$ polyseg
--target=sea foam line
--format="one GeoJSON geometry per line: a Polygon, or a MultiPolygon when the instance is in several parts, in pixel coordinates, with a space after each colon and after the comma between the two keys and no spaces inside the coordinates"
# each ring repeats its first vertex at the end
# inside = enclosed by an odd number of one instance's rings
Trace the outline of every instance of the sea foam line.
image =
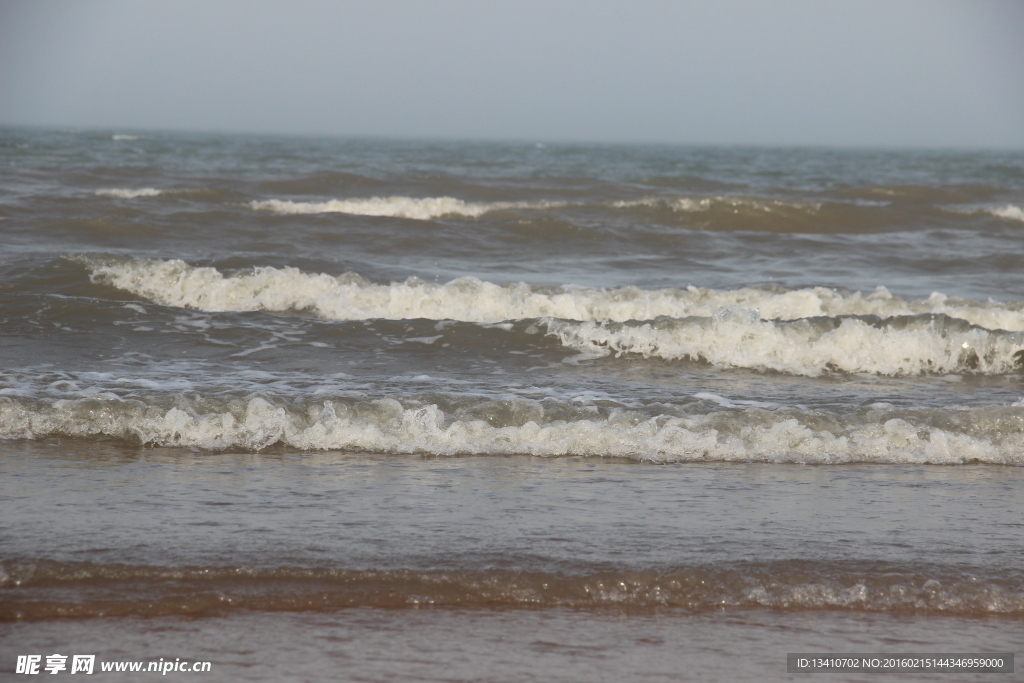
{"type": "Polygon", "coordinates": [[[254,209],[282,214],[301,214],[342,213],[356,215],[405,218],[420,220],[428,220],[445,216],[459,216],[475,218],[489,212],[505,210],[554,208],[563,205],[555,202],[509,202],[473,203],[446,196],[442,197],[414,198],[401,196],[360,198],[317,202],[302,202],[276,199],[249,202],[249,206],[254,209]]]}
{"type": "Polygon", "coordinates": [[[1002,207],[994,207],[987,210],[990,213],[995,216],[1009,220],[1024,222],[1024,209],[1014,205],[1007,205],[1002,207]]]}
{"type": "Polygon", "coordinates": [[[964,214],[977,214],[981,213],[1012,221],[1024,222],[1024,209],[1016,205],[1010,204],[1000,206],[996,205],[961,207],[963,206],[948,206],[944,209],[950,212],[964,214]]]}
{"type": "Polygon", "coordinates": [[[822,287],[788,290],[749,288],[721,291],[696,287],[647,290],[629,286],[604,288],[531,286],[523,283],[499,285],[468,276],[440,284],[413,279],[387,284],[375,284],[351,272],[340,276],[303,272],[295,268],[259,267],[229,276],[212,267],[196,267],[179,260],[74,257],[83,262],[94,282],[108,284],[159,304],[208,311],[269,311],[308,310],[322,318],[340,320],[423,318],[487,323],[546,317],[580,321],[609,321],[650,320],[660,317],[709,317],[722,308],[737,307],[756,312],[763,320],[793,320],[824,316],[873,316],[884,317],[941,314],[992,330],[1024,331],[1024,303],[1006,304],[955,299],[936,292],[924,300],[905,300],[880,287],[869,293],[839,291],[822,287]]]}
{"type": "Polygon", "coordinates": [[[164,194],[164,191],[158,189],[152,188],[128,189],[124,188],[107,188],[95,190],[95,195],[104,197],[128,199],[143,197],[152,197],[164,194]]]}
{"type": "Polygon", "coordinates": [[[611,207],[620,209],[641,207],[650,208],[668,208],[676,212],[693,213],[707,212],[719,209],[735,212],[741,211],[754,213],[805,212],[811,214],[817,213],[823,206],[822,202],[799,201],[787,201],[775,199],[722,195],[703,197],[647,197],[631,200],[619,200],[611,203],[611,207]]]}
{"type": "Polygon", "coordinates": [[[242,449],[257,451],[278,444],[306,450],[334,450],[385,453],[417,453],[444,456],[462,455],[609,456],[656,462],[715,461],[839,464],[853,462],[952,464],[973,462],[1024,465],[1024,435],[1020,430],[998,435],[973,435],[932,427],[920,427],[899,418],[851,426],[836,433],[812,427],[795,418],[751,413],[738,425],[713,414],[688,418],[663,416],[637,421],[621,411],[604,418],[495,426],[482,419],[455,419],[435,405],[407,408],[395,399],[382,399],[355,406],[329,400],[290,410],[258,397],[220,412],[201,413],[186,407],[162,408],[135,400],[105,399],[65,400],[38,403],[0,397],[0,437],[34,439],[56,436],[91,438],[101,436],[160,446],[196,447],[209,450],[242,449]]]}

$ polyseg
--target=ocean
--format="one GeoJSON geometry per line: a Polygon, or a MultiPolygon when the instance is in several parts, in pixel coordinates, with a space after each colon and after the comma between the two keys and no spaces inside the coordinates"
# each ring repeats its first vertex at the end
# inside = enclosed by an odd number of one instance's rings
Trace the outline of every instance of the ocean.
{"type": "MultiPolygon", "coordinates": [[[[207,673],[171,671],[171,678],[222,680],[495,681],[802,680],[787,671],[787,653],[1012,653],[1024,635],[1024,152],[458,142],[3,128],[0,139],[0,677],[16,678],[27,657],[94,655],[99,678],[146,681],[146,673],[100,671],[110,661],[210,662],[207,673]]],[[[956,680],[1007,680],[1007,675],[960,673],[956,680]]],[[[845,673],[828,680],[875,681],[877,674],[845,673]]],[[[951,680],[949,674],[927,673],[912,680],[951,680]]]]}

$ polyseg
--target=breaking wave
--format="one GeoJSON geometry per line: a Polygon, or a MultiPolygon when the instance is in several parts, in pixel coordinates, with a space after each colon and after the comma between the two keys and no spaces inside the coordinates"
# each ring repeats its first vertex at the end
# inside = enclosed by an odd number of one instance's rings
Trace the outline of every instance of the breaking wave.
{"type": "Polygon", "coordinates": [[[446,412],[435,404],[407,406],[392,398],[364,401],[340,399],[281,404],[260,397],[217,402],[210,398],[190,401],[180,397],[169,403],[112,397],[34,401],[0,396],[0,438],[36,439],[57,436],[80,438],[111,438],[135,444],[215,450],[238,449],[256,451],[278,445],[301,449],[438,455],[507,455],[619,457],[651,462],[721,461],[838,464],[857,462],[939,464],[987,463],[1024,466],[1024,431],[1020,406],[977,409],[957,418],[925,419],[880,406],[844,422],[812,412],[797,413],[750,408],[691,415],[648,415],[621,409],[606,410],[590,418],[558,419],[560,411],[528,398],[481,402],[474,410],[446,412]]]}
{"type": "Polygon", "coordinates": [[[718,195],[714,196],[652,196],[611,202],[608,206],[614,210],[632,212],[641,220],[704,230],[747,231],[777,233],[807,233],[824,234],[873,232],[880,230],[905,229],[907,225],[934,212],[930,207],[917,207],[909,213],[904,209],[894,213],[889,202],[863,198],[815,199],[778,198],[759,196],[718,195]]]}
{"type": "Polygon", "coordinates": [[[321,202],[300,202],[276,199],[250,202],[249,206],[256,210],[269,211],[280,214],[300,214],[343,213],[356,215],[405,218],[419,220],[427,220],[448,216],[459,216],[475,218],[492,211],[553,208],[562,204],[551,202],[508,202],[472,203],[450,197],[417,198],[394,196],[336,200],[321,202]]]}
{"type": "Polygon", "coordinates": [[[955,206],[947,207],[946,210],[954,213],[969,214],[987,214],[999,218],[1012,221],[1024,222],[1024,209],[1018,206],[1011,204],[1007,204],[1002,206],[991,205],[981,206],[971,206],[965,207],[955,206]]]}
{"type": "Polygon", "coordinates": [[[164,191],[153,188],[127,189],[123,188],[107,188],[105,189],[96,190],[95,194],[98,196],[114,198],[129,199],[141,197],[152,197],[164,194],[164,191]]]}
{"type": "Polygon", "coordinates": [[[726,366],[774,371],[814,377],[832,371],[889,375],[944,374],[970,372],[982,374],[1004,374],[1020,370],[1024,364],[1024,334],[986,330],[943,315],[927,315],[881,319],[854,317],[803,319],[789,322],[761,320],[756,313],[735,307],[721,308],[710,317],[677,319],[667,318],[646,322],[609,323],[545,321],[549,332],[557,336],[563,345],[593,356],[635,354],[672,360],[684,359],[726,366]]]}
{"type": "Polygon", "coordinates": [[[988,212],[997,217],[1017,221],[1024,222],[1024,209],[1014,205],[1007,205],[1005,206],[988,209],[988,212]]]}
{"type": "Polygon", "coordinates": [[[979,616],[1024,614],[1024,588],[1017,579],[977,577],[943,567],[880,566],[863,563],[818,563],[798,561],[650,570],[607,569],[570,574],[539,571],[477,570],[358,570],[325,568],[167,567],[38,560],[0,563],[0,585],[7,593],[0,609],[0,621],[129,616],[209,615],[239,610],[310,612],[329,612],[351,608],[460,608],[541,609],[550,608],[652,610],[670,608],[697,611],[768,608],[797,611],[829,609],[869,612],[979,616]]]}
{"type": "Polygon", "coordinates": [[[647,197],[639,199],[615,201],[610,205],[614,208],[633,208],[637,207],[656,208],[667,208],[677,212],[698,213],[717,210],[771,214],[776,213],[815,213],[823,207],[822,202],[796,201],[788,201],[773,199],[722,195],[709,197],[687,197],[673,198],[647,197]]]}
{"type": "Polygon", "coordinates": [[[875,316],[882,318],[928,314],[944,315],[991,330],[1024,331],[1024,303],[978,302],[952,298],[936,292],[924,300],[907,300],[894,296],[882,286],[867,294],[820,287],[792,290],[749,288],[723,291],[695,287],[646,290],[633,287],[592,288],[571,286],[553,287],[530,286],[523,283],[500,285],[465,276],[442,285],[414,279],[388,284],[375,284],[351,272],[340,276],[306,273],[294,268],[261,267],[227,276],[216,268],[192,266],[180,260],[81,258],[93,281],[111,285],[158,304],[209,311],[309,311],[322,318],[340,320],[423,318],[472,322],[489,322],[546,317],[580,321],[623,321],[712,316],[721,308],[737,307],[756,312],[762,320],[793,320],[823,316],[875,316]]]}

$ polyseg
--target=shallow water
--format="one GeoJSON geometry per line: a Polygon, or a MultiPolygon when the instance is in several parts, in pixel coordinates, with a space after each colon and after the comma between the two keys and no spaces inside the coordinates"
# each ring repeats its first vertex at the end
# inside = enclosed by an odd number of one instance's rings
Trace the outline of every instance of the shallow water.
{"type": "Polygon", "coordinates": [[[640,467],[628,460],[594,462],[589,458],[376,456],[363,454],[211,454],[163,449],[133,453],[60,443],[5,447],[3,493],[11,509],[3,536],[7,558],[4,585],[12,588],[2,612],[9,619],[41,619],[63,616],[214,614],[238,609],[324,611],[350,607],[468,606],[494,608],[590,607],[646,611],[675,606],[695,611],[764,607],[1019,617],[1024,613],[1024,584],[1021,580],[1021,469],[1004,467],[850,466],[834,467],[764,464],[682,464],[640,467]],[[67,604],[76,589],[87,599],[67,604]]]}
{"type": "MultiPolygon", "coordinates": [[[[531,681],[712,680],[759,681],[803,680],[806,674],[786,674],[786,654],[801,646],[812,651],[916,652],[922,649],[1013,651],[1024,636],[1020,621],[821,612],[727,612],[693,615],[669,611],[637,615],[559,609],[510,611],[450,609],[390,610],[359,608],[330,614],[252,613],[196,620],[179,617],[152,619],[130,618],[0,625],[0,637],[18,652],[49,652],[57,641],[69,652],[101,652],[112,661],[153,661],[164,660],[212,661],[211,674],[168,674],[167,678],[243,680],[463,681],[470,680],[531,681]]],[[[899,681],[974,681],[1015,680],[1020,674],[899,674],[899,681]]],[[[865,683],[879,680],[879,674],[830,674],[826,680],[865,683]]],[[[96,673],[96,680],[147,680],[147,674],[96,673]]]]}

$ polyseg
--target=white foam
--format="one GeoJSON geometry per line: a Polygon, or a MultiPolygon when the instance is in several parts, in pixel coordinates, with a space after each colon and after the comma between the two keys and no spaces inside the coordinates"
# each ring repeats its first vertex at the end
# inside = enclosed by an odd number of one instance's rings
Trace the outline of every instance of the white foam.
{"type": "Polygon", "coordinates": [[[658,462],[697,461],[761,461],[833,464],[853,462],[956,464],[974,461],[1024,466],[1024,435],[1019,431],[997,436],[975,435],[917,426],[897,418],[849,427],[837,433],[811,428],[798,420],[759,411],[746,414],[746,422],[726,431],[714,414],[689,418],[661,416],[639,422],[621,411],[603,419],[524,423],[520,426],[493,426],[483,419],[455,420],[434,405],[407,409],[394,399],[382,399],[354,407],[329,401],[311,404],[301,411],[274,405],[260,397],[221,412],[200,413],[177,407],[168,409],[120,399],[59,400],[43,404],[0,396],[0,437],[33,439],[56,435],[75,437],[105,436],[162,446],[179,446],[218,450],[233,448],[259,450],[278,443],[305,450],[332,450],[443,455],[484,454],[529,454],[539,456],[611,456],[658,462]]]}
{"type": "Polygon", "coordinates": [[[734,308],[721,308],[712,317],[625,324],[545,320],[549,332],[557,336],[562,344],[589,355],[631,354],[675,360],[681,359],[698,360],[717,365],[816,376],[832,371],[894,375],[972,372],[983,374],[1004,374],[1018,369],[1017,353],[1024,349],[1024,335],[966,327],[946,329],[942,321],[911,319],[876,326],[856,317],[844,319],[837,326],[816,324],[805,320],[789,322],[760,320],[754,313],[734,308]]]}
{"type": "Polygon", "coordinates": [[[140,139],[140,136],[125,134],[112,134],[112,140],[117,141],[134,141],[140,139]]]}
{"type": "Polygon", "coordinates": [[[776,213],[782,211],[816,212],[821,209],[822,203],[802,201],[789,201],[726,195],[717,196],[668,198],[664,197],[648,197],[632,200],[621,200],[610,203],[613,208],[632,208],[636,207],[659,208],[667,208],[677,212],[694,213],[706,212],[717,209],[722,209],[734,212],[776,213]]]}
{"type": "Polygon", "coordinates": [[[319,202],[300,202],[275,199],[249,202],[250,208],[282,214],[300,214],[343,213],[357,215],[407,218],[421,220],[426,220],[447,216],[460,216],[476,218],[491,211],[523,209],[543,209],[556,207],[562,204],[550,202],[512,202],[472,203],[450,197],[415,198],[399,196],[360,198],[319,202]]]}
{"type": "Polygon", "coordinates": [[[701,392],[694,394],[694,398],[713,402],[721,406],[731,408],[736,407],[736,403],[724,397],[708,392],[701,392]]]}
{"type": "Polygon", "coordinates": [[[499,285],[466,276],[441,285],[413,279],[391,284],[374,284],[354,274],[339,276],[306,273],[294,268],[263,267],[228,277],[214,268],[193,266],[178,260],[125,259],[121,260],[82,258],[94,281],[109,284],[159,304],[209,311],[308,310],[323,318],[340,320],[421,318],[491,323],[520,319],[547,317],[583,321],[649,320],[660,317],[709,317],[722,307],[737,307],[756,312],[765,320],[794,320],[819,316],[874,315],[882,318],[924,314],[943,314],[992,330],[1024,331],[1024,302],[1010,305],[954,299],[937,292],[923,300],[903,300],[881,286],[871,293],[847,292],[821,287],[786,291],[749,288],[721,291],[697,287],[644,290],[634,287],[596,288],[579,287],[537,288],[522,283],[499,285]]]}
{"type": "Polygon", "coordinates": [[[989,209],[989,211],[992,215],[1009,220],[1024,222],[1024,209],[1014,205],[1007,205],[1002,207],[997,207],[989,209]]]}
{"type": "Polygon", "coordinates": [[[1024,222],[1024,209],[1018,206],[1012,204],[1002,205],[984,205],[950,206],[944,207],[944,210],[955,213],[966,214],[974,214],[983,213],[1007,220],[1024,222]]]}
{"type": "Polygon", "coordinates": [[[142,197],[150,197],[162,195],[163,191],[153,188],[130,189],[118,188],[99,189],[94,193],[98,196],[127,199],[142,197]]]}

